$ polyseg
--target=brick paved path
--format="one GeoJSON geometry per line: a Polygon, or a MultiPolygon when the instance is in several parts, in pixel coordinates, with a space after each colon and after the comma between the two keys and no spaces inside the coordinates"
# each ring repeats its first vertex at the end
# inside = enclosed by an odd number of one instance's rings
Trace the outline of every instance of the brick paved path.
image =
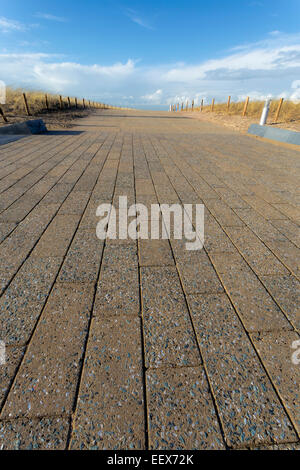
{"type": "Polygon", "coordinates": [[[300,448],[299,384],[300,366],[292,363],[293,342],[300,339],[299,286],[300,153],[243,136],[213,125],[166,113],[106,111],[79,121],[72,132],[30,137],[0,147],[0,251],[0,339],[6,342],[6,364],[0,367],[0,448],[145,449],[300,448]],[[130,203],[205,203],[205,250],[188,252],[181,241],[101,241],[96,238],[96,207],[103,202],[118,202],[119,195],[127,195],[130,203]]]}

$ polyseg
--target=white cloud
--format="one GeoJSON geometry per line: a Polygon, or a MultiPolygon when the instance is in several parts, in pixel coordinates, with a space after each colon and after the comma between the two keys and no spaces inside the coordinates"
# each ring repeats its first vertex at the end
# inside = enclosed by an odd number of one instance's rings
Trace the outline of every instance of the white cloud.
{"type": "Polygon", "coordinates": [[[12,20],[1,16],[0,19],[0,32],[2,33],[6,33],[20,31],[25,31],[26,29],[25,25],[15,20],[12,20]]]}
{"type": "Polygon", "coordinates": [[[47,13],[41,13],[39,12],[35,14],[35,17],[42,19],[48,20],[51,21],[61,22],[65,22],[69,21],[67,19],[63,17],[57,16],[47,13]]]}
{"type": "Polygon", "coordinates": [[[281,33],[273,36],[268,35],[267,39],[256,43],[239,46],[220,59],[214,59],[196,64],[164,64],[157,66],[143,66],[141,62],[130,60],[124,63],[117,63],[110,65],[84,65],[66,60],[63,56],[44,54],[16,54],[4,53],[0,54],[0,78],[9,84],[34,88],[70,95],[85,96],[91,99],[102,99],[107,102],[123,104],[157,106],[194,100],[197,105],[204,99],[209,103],[213,96],[217,102],[226,100],[229,94],[233,100],[242,99],[249,95],[251,99],[264,99],[270,96],[299,100],[300,90],[299,82],[300,70],[300,35],[286,35],[281,33]]]}
{"type": "Polygon", "coordinates": [[[131,9],[127,8],[125,12],[126,16],[128,16],[131,20],[133,22],[144,28],[151,30],[154,28],[148,24],[145,20],[140,17],[136,11],[131,9]]]}
{"type": "Polygon", "coordinates": [[[141,98],[150,103],[157,104],[161,104],[162,94],[163,96],[163,91],[160,89],[159,89],[154,92],[155,93],[149,94],[142,96],[143,97],[141,98]]]}

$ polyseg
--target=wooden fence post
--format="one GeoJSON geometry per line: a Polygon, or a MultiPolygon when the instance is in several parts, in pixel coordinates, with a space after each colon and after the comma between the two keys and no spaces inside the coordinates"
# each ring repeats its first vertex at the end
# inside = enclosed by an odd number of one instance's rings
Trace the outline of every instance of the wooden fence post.
{"type": "Polygon", "coordinates": [[[211,112],[213,112],[214,111],[215,99],[214,97],[212,100],[211,108],[211,112]]]}
{"type": "Polygon", "coordinates": [[[69,108],[71,108],[71,104],[70,97],[68,97],[67,100],[68,100],[68,104],[69,108]]]}
{"type": "Polygon", "coordinates": [[[28,116],[32,116],[31,115],[28,104],[26,95],[27,94],[23,93],[23,97],[26,111],[28,116]]]}
{"type": "Polygon", "coordinates": [[[60,94],[59,98],[60,102],[60,108],[62,111],[63,107],[63,104],[62,97],[60,94]]]}
{"type": "Polygon", "coordinates": [[[49,111],[49,107],[48,98],[47,94],[45,94],[45,99],[46,107],[47,111],[49,111]]]}
{"type": "Polygon", "coordinates": [[[245,103],[243,111],[243,117],[245,117],[247,112],[247,109],[249,101],[249,97],[247,97],[245,103]]]}
{"type": "Polygon", "coordinates": [[[182,111],[183,111],[183,107],[184,105],[182,101],[181,110],[182,111]]]}
{"type": "Polygon", "coordinates": [[[85,99],[83,97],[83,109],[85,109],[85,99]]]}
{"type": "Polygon", "coordinates": [[[202,113],[203,110],[204,100],[202,98],[201,103],[200,109],[202,113]]]}
{"type": "Polygon", "coordinates": [[[192,101],[192,111],[194,111],[194,98],[192,101]]]}
{"type": "Polygon", "coordinates": [[[4,112],[0,106],[0,114],[2,117],[5,123],[6,122],[7,124],[8,120],[6,116],[5,116],[4,112]]]}
{"type": "Polygon", "coordinates": [[[188,110],[188,101],[187,99],[186,106],[186,113],[188,110]]]}
{"type": "Polygon", "coordinates": [[[230,108],[231,96],[228,97],[227,106],[227,107],[228,112],[230,108]]]}
{"type": "Polygon", "coordinates": [[[282,97],[279,102],[278,107],[276,113],[275,120],[275,124],[278,120],[281,109],[284,99],[282,97]]]}
{"type": "Polygon", "coordinates": [[[75,97],[75,108],[77,109],[78,108],[78,104],[77,97],[75,97]]]}

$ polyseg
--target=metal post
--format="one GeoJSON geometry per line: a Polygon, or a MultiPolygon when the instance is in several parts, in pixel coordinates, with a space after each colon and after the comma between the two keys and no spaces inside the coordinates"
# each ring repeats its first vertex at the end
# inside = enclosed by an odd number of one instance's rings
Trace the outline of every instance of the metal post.
{"type": "Polygon", "coordinates": [[[266,124],[270,107],[271,100],[269,99],[267,99],[264,106],[261,117],[260,121],[260,125],[263,126],[266,124]]]}

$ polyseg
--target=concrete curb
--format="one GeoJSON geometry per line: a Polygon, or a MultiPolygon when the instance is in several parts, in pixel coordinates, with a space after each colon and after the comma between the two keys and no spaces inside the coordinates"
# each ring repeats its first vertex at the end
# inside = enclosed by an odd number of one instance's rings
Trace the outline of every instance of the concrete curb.
{"type": "Polygon", "coordinates": [[[6,135],[4,136],[11,135],[23,135],[38,134],[43,132],[47,132],[47,129],[45,124],[43,120],[39,119],[37,120],[29,120],[24,122],[8,125],[6,125],[2,127],[0,127],[0,135],[6,135]]]}
{"type": "Polygon", "coordinates": [[[291,131],[279,128],[275,128],[268,126],[261,126],[257,124],[253,124],[248,128],[248,133],[257,136],[272,140],[295,145],[300,145],[300,132],[291,131]]]}

